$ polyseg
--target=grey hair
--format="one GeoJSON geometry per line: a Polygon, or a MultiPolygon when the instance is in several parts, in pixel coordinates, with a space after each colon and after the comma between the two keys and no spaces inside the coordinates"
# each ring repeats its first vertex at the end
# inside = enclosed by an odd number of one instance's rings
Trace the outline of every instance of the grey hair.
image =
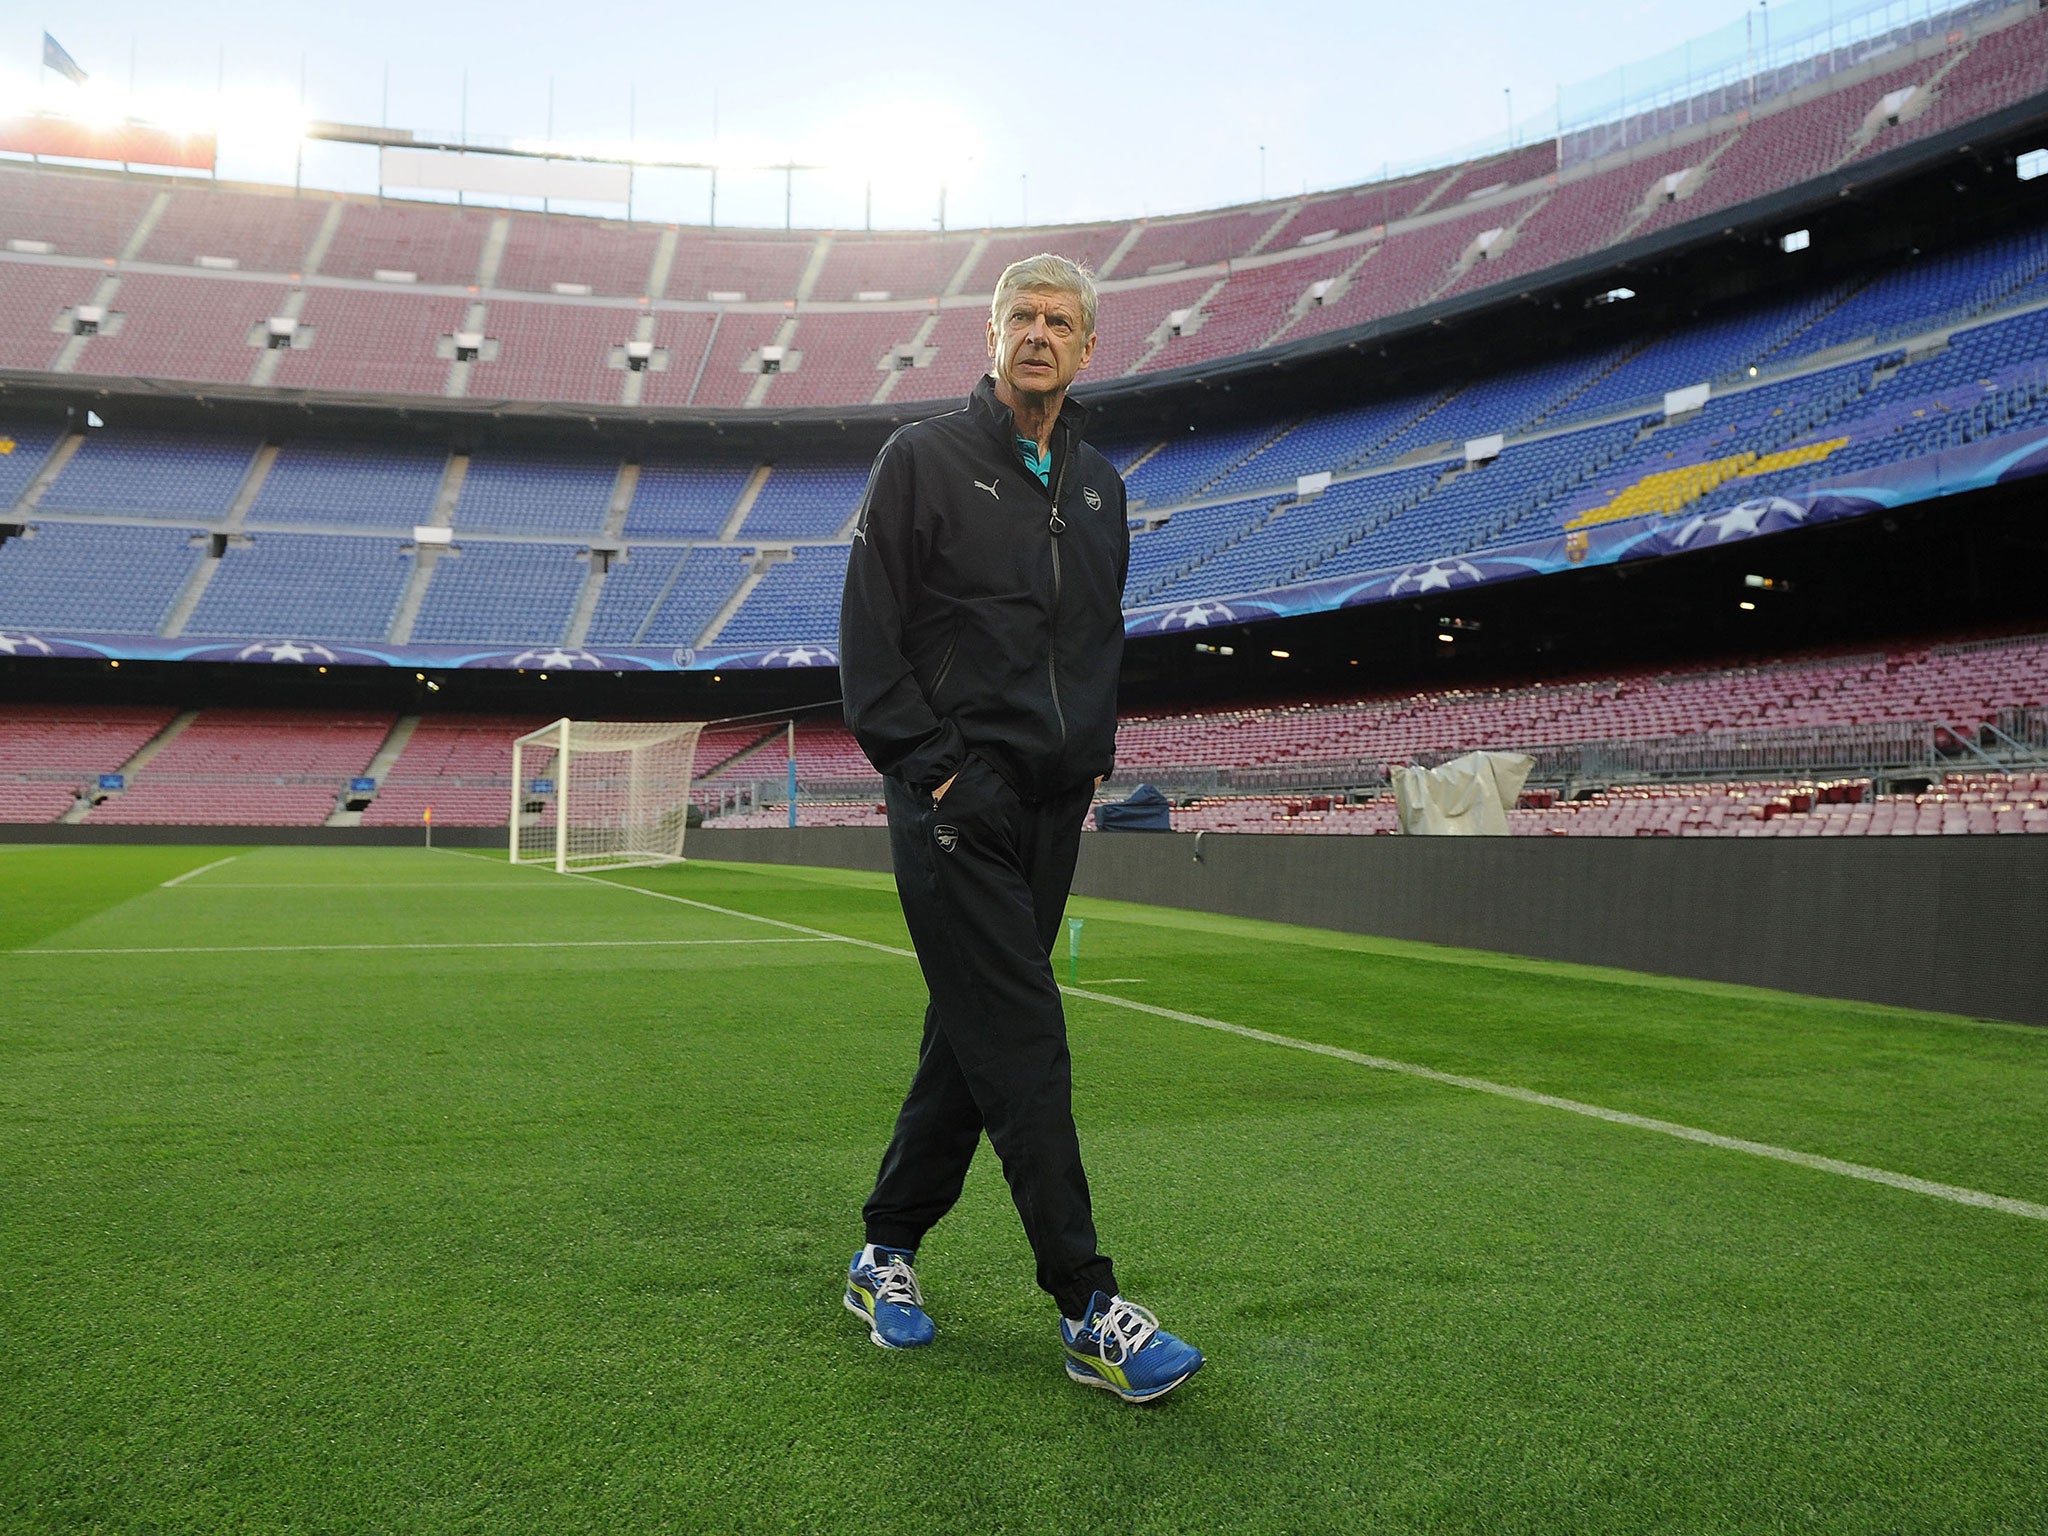
{"type": "Polygon", "coordinates": [[[1078,297],[1081,305],[1084,333],[1095,333],[1097,309],[1097,290],[1092,276],[1085,267],[1064,257],[1049,253],[1041,253],[1010,264],[1001,274],[991,301],[991,317],[1000,331],[1006,306],[1021,289],[1048,289],[1070,293],[1078,297]]]}

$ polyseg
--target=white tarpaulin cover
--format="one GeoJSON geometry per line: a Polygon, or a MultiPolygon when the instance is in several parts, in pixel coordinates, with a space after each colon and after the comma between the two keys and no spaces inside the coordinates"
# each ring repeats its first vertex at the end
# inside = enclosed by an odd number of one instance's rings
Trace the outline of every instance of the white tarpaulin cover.
{"type": "Polygon", "coordinates": [[[1411,766],[1396,768],[1392,774],[1400,831],[1410,835],[1508,835],[1507,811],[1512,807],[1534,765],[1534,758],[1521,753],[1476,751],[1462,756],[1433,769],[1411,766]]]}

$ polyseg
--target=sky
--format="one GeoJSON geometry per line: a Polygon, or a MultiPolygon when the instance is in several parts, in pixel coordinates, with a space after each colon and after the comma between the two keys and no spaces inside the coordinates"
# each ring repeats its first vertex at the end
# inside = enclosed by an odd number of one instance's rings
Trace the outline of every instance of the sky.
{"type": "MultiPolygon", "coordinates": [[[[100,84],[158,100],[177,94],[204,106],[222,82],[235,108],[221,134],[221,176],[368,191],[377,183],[373,149],[314,143],[300,151],[285,124],[297,115],[303,69],[305,117],[494,138],[658,142],[674,158],[719,160],[717,223],[779,227],[785,220],[785,175],[741,168],[794,161],[810,167],[788,177],[789,217],[799,227],[935,229],[964,228],[1158,215],[1368,181],[1385,170],[1504,142],[1512,113],[1523,138],[1546,135],[1559,88],[1664,50],[1744,15],[1742,0],[1463,0],[1457,4],[1276,0],[1256,5],[1196,0],[1039,7],[793,0],[757,7],[620,0],[495,0],[490,5],[439,0],[99,0],[89,8],[0,3],[0,117],[66,85],[37,66],[45,27],[100,84]]],[[[710,213],[708,173],[648,169],[636,174],[634,216],[702,224],[710,213]]]]}

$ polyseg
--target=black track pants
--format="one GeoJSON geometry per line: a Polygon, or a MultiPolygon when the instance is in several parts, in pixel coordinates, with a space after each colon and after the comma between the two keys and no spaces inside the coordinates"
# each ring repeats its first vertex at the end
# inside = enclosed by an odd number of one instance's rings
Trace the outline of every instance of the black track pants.
{"type": "Polygon", "coordinates": [[[1071,1066],[1063,1012],[1050,958],[1060,927],[1090,796],[1088,786],[1028,805],[984,761],[971,755],[940,804],[893,778],[885,781],[894,868],[905,916],[930,994],[918,1066],[864,1214],[868,1242],[910,1249],[955,1204],[984,1129],[999,1158],[1036,1259],[1037,1280],[1068,1316],[1080,1317],[1093,1290],[1117,1293],[1110,1260],[1097,1251],[1089,1192],[1071,1109],[1071,1066]]]}

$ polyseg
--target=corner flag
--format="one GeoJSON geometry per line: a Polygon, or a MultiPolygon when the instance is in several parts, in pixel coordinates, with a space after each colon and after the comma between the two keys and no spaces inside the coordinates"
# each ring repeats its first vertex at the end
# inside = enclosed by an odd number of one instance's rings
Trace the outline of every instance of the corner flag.
{"type": "Polygon", "coordinates": [[[64,48],[46,31],[43,38],[43,65],[65,76],[73,85],[83,85],[88,78],[87,73],[80,68],[64,48]]]}

